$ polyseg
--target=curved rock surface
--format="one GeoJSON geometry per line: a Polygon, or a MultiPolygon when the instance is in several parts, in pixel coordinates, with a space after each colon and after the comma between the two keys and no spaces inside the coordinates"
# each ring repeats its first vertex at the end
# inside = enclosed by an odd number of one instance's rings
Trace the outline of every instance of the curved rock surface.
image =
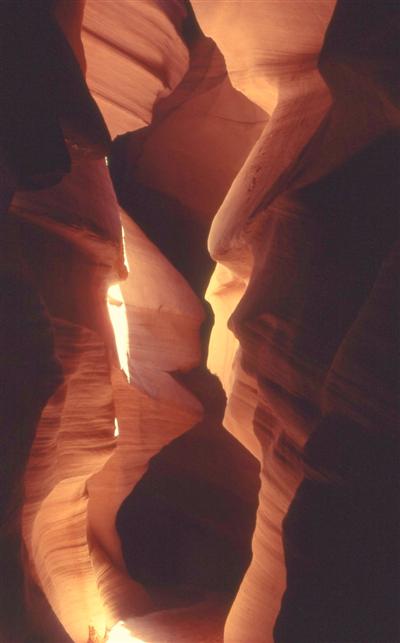
{"type": "Polygon", "coordinates": [[[396,607],[398,592],[398,396],[398,169],[399,165],[396,9],[392,3],[333,0],[272,2],[153,0],[113,2],[53,0],[5,0],[0,8],[1,28],[0,168],[2,352],[1,426],[0,639],[6,643],[101,643],[126,640],[245,643],[394,643],[400,636],[396,607]]]}
{"type": "Polygon", "coordinates": [[[186,13],[184,3],[180,0],[161,0],[138,2],[134,0],[124,0],[120,2],[97,2],[97,0],[86,0],[82,29],[82,38],[87,64],[87,80],[92,93],[98,104],[109,126],[112,136],[136,129],[150,123],[155,101],[171,92],[180,81],[187,68],[188,60],[187,50],[179,34],[186,13]]]}
{"type": "MultiPolygon", "coordinates": [[[[393,431],[396,368],[375,369],[375,343],[385,341],[395,352],[397,339],[393,328],[372,333],[359,320],[356,333],[361,333],[356,349],[349,337],[352,326],[396,237],[396,193],[392,168],[397,167],[398,144],[393,133],[399,118],[388,89],[394,40],[390,9],[371,6],[368,10],[345,2],[304,4],[299,22],[298,3],[260,3],[250,9],[243,2],[221,3],[216,7],[193,2],[202,27],[220,45],[236,83],[272,113],[270,121],[233,184],[212,225],[209,247],[218,263],[207,293],[217,318],[211,341],[210,367],[219,374],[229,395],[225,423],[260,459],[262,467],[260,501],[253,543],[253,559],[227,620],[225,641],[273,641],[274,625],[286,583],[287,587],[275,635],[278,641],[396,640],[393,609],[375,593],[345,605],[351,592],[360,592],[364,582],[361,560],[350,581],[338,542],[324,535],[326,514],[316,502],[329,501],[346,456],[340,447],[344,425],[357,421],[360,433],[373,427],[393,431]],[[333,469],[315,491],[304,482],[285,522],[286,573],[280,527],[304,473],[302,449],[312,431],[330,415],[338,415],[336,448],[340,449],[333,469]],[[368,385],[367,364],[381,375],[374,393],[368,385]],[[335,560],[343,575],[340,586],[332,574],[327,562],[335,560]],[[364,611],[372,608],[376,622],[362,625],[364,611]],[[234,31],[241,29],[250,35],[238,44],[234,31]],[[249,389],[252,393],[247,414],[242,399],[249,389]],[[227,322],[240,344],[239,354],[235,340],[225,330],[227,322]],[[221,360],[219,347],[222,340],[228,348],[221,360]],[[381,49],[366,55],[381,37],[381,49]],[[314,544],[318,538],[326,539],[320,551],[314,544]],[[249,51],[248,57],[240,58],[241,45],[249,51]],[[261,98],[258,87],[271,87],[261,98]],[[365,386],[370,394],[369,402],[361,392],[365,386]],[[251,438],[253,428],[261,448],[251,438]],[[313,540],[306,544],[303,529],[313,540]],[[336,375],[337,359],[343,369],[336,375]],[[380,26],[375,32],[374,15],[380,26]]],[[[380,574],[381,591],[393,591],[392,574],[375,552],[377,545],[373,535],[366,536],[365,551],[369,551],[380,574]]],[[[317,433],[318,451],[312,450],[311,465],[321,471],[319,459],[332,448],[331,431],[323,432],[323,423],[317,433]]],[[[346,529],[347,551],[357,551],[360,526],[346,529]]],[[[390,544],[397,532],[387,504],[385,523],[390,544]]],[[[380,468],[393,439],[380,435],[380,468]]],[[[348,503],[335,504],[335,519],[340,522],[347,519],[348,503]]],[[[364,450],[359,457],[370,472],[370,451],[364,450]]],[[[394,471],[389,474],[375,483],[394,485],[394,471]]],[[[374,505],[364,497],[365,518],[374,505]]],[[[396,558],[391,544],[386,552],[394,564],[396,558]]],[[[365,473],[364,495],[373,474],[365,473]]],[[[329,534],[337,528],[330,519],[329,534]]],[[[386,298],[383,310],[393,306],[386,298]]],[[[373,316],[380,314],[376,301],[373,316]]]]}

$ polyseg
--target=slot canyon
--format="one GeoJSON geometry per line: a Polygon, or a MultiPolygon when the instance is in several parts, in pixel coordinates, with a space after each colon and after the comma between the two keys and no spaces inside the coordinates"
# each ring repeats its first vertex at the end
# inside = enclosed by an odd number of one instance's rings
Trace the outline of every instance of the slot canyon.
{"type": "Polygon", "coordinates": [[[392,0],[0,0],[0,297],[1,377],[0,400],[0,643],[400,643],[399,530],[399,243],[399,6],[392,0]]]}

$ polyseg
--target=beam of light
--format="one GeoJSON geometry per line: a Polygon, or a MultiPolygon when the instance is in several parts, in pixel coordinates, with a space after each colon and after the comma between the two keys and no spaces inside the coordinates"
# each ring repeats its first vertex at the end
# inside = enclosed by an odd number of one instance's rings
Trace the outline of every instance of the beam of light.
{"type": "Polygon", "coordinates": [[[118,437],[120,434],[119,428],[119,424],[117,419],[115,416],[114,421],[114,437],[118,437]]]}
{"type": "Polygon", "coordinates": [[[145,643],[143,640],[136,637],[131,633],[123,621],[120,621],[114,625],[108,634],[106,641],[108,643],[145,643]]]}
{"type": "Polygon", "coordinates": [[[122,227],[122,245],[123,253],[124,263],[126,267],[128,274],[130,273],[130,268],[127,253],[126,249],[125,232],[123,226],[122,227]]]}
{"type": "MultiPolygon", "coordinates": [[[[110,319],[113,328],[120,367],[126,374],[128,381],[130,381],[128,360],[129,350],[129,330],[126,312],[126,308],[122,292],[119,284],[114,284],[108,288],[107,297],[107,306],[110,319]]],[[[126,249],[125,234],[124,228],[122,226],[122,243],[123,261],[128,273],[130,272],[126,249]]]]}
{"type": "Polygon", "coordinates": [[[107,306],[109,315],[113,329],[120,367],[125,373],[129,381],[129,368],[128,364],[129,342],[129,332],[125,305],[122,293],[119,284],[115,284],[109,287],[107,295],[107,306]]]}

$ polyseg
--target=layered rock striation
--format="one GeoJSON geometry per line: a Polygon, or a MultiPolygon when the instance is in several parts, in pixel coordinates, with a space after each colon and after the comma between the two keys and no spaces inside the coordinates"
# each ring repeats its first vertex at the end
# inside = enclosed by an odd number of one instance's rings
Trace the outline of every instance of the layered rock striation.
{"type": "Polygon", "coordinates": [[[393,282],[387,271],[394,264],[393,245],[397,235],[398,113],[391,86],[394,46],[393,8],[342,2],[304,5],[300,13],[298,3],[261,3],[247,11],[242,3],[221,3],[216,7],[194,2],[203,29],[219,43],[237,85],[271,112],[271,118],[233,184],[212,225],[209,241],[211,255],[219,262],[207,293],[217,315],[208,358],[229,393],[225,424],[260,458],[262,470],[257,523],[253,539],[253,559],[226,622],[226,641],[360,641],[395,640],[398,634],[390,596],[398,594],[394,582],[396,523],[391,510],[396,477],[389,452],[396,447],[396,359],[388,356],[397,354],[397,335],[387,310],[395,311],[393,282]],[[376,509],[377,497],[381,497],[380,524],[384,525],[385,555],[379,549],[378,527],[365,529],[376,509]],[[368,566],[380,588],[366,590],[368,566]],[[221,340],[229,349],[230,359],[218,357],[221,340]],[[234,34],[240,29],[246,35],[239,41],[234,34]],[[227,336],[226,323],[236,339],[227,336]],[[376,483],[373,496],[366,490],[376,483]],[[271,90],[260,95],[260,86],[271,90]]]}
{"type": "Polygon", "coordinates": [[[396,78],[396,9],[392,3],[335,1],[285,2],[122,0],[116,3],[18,0],[1,4],[2,95],[0,99],[1,312],[2,316],[0,638],[7,643],[93,643],[123,640],[247,643],[394,643],[398,638],[398,476],[398,217],[399,119],[396,78]]]}

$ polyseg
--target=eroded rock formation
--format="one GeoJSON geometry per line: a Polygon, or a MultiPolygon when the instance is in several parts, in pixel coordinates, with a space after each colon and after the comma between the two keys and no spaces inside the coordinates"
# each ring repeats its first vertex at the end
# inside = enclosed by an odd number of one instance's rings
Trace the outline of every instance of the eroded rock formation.
{"type": "Polygon", "coordinates": [[[1,4],[2,95],[0,101],[1,304],[2,308],[0,639],[6,643],[93,643],[122,640],[247,643],[392,643],[398,640],[398,474],[398,301],[398,113],[396,77],[396,8],[392,3],[339,1],[277,2],[149,0],[76,0],[9,0],[1,4]]]}

